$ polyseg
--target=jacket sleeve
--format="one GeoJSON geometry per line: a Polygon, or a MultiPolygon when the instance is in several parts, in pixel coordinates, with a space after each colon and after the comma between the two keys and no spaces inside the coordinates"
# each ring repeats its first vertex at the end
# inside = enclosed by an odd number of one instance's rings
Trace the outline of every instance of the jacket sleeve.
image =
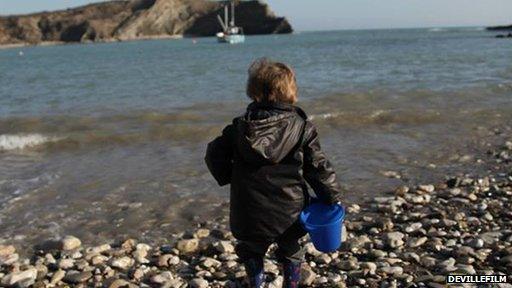
{"type": "Polygon", "coordinates": [[[321,201],[326,203],[331,204],[341,201],[342,189],[337,181],[335,172],[325,153],[321,149],[318,133],[312,122],[307,121],[305,129],[305,142],[303,147],[304,155],[304,163],[303,170],[305,179],[314,191],[321,201]]]}
{"type": "Polygon", "coordinates": [[[232,166],[233,152],[233,147],[232,143],[231,138],[233,127],[232,125],[228,125],[223,131],[221,136],[218,137],[208,144],[205,159],[206,164],[210,172],[220,186],[223,186],[231,183],[232,166]]]}

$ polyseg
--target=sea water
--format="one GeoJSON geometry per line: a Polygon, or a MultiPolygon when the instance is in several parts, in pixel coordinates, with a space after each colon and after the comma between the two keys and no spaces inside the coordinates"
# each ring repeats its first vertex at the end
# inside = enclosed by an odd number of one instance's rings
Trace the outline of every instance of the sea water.
{"type": "Polygon", "coordinates": [[[469,159],[463,155],[473,149],[480,136],[511,120],[512,68],[512,42],[493,38],[493,34],[478,28],[451,28],[314,32],[248,37],[244,45],[221,45],[213,38],[150,41],[20,48],[0,50],[0,238],[28,241],[71,233],[91,241],[104,238],[130,236],[158,238],[196,221],[225,213],[225,207],[217,203],[228,198],[229,188],[218,188],[203,163],[206,144],[235,116],[242,114],[249,101],[245,95],[246,71],[252,61],[262,56],[289,63],[297,73],[300,103],[320,131],[322,144],[338,173],[339,179],[347,188],[346,202],[363,201],[365,197],[383,194],[403,183],[439,179],[469,159]],[[389,179],[387,171],[395,171],[403,179],[389,179]]]}

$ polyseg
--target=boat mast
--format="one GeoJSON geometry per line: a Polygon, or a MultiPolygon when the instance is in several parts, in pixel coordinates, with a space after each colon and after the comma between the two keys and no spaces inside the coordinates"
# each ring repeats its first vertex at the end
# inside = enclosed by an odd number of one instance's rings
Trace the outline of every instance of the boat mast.
{"type": "Polygon", "coordinates": [[[233,26],[235,26],[235,6],[234,1],[231,1],[231,12],[232,16],[231,14],[232,17],[230,25],[233,26]]]}
{"type": "Polygon", "coordinates": [[[228,20],[229,22],[229,13],[227,5],[225,5],[224,8],[225,16],[224,21],[225,19],[225,26],[228,27],[229,27],[228,24],[229,26],[228,20]]]}
{"type": "Polygon", "coordinates": [[[224,21],[220,15],[217,15],[217,18],[219,22],[223,29],[223,31],[227,31],[227,28],[224,21]]]}

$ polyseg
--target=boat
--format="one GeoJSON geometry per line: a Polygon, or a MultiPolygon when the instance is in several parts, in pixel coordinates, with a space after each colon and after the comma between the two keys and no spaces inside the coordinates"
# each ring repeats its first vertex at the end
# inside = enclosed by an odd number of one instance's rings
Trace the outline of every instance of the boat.
{"type": "Polygon", "coordinates": [[[223,30],[216,34],[218,42],[221,43],[237,44],[245,42],[245,38],[243,28],[236,26],[235,21],[235,5],[232,0],[229,4],[224,6],[224,19],[219,15],[217,15],[218,20],[223,30]],[[231,19],[230,17],[229,8],[231,8],[231,19]]]}

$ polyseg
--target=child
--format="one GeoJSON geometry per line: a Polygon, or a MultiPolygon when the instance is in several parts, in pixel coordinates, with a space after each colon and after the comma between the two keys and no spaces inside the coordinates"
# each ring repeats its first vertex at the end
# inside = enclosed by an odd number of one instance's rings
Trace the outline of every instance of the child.
{"type": "Polygon", "coordinates": [[[249,69],[249,76],[247,84],[247,96],[253,100],[244,115],[236,118],[223,130],[222,135],[208,144],[205,160],[210,171],[220,186],[231,184],[230,207],[230,224],[233,234],[239,241],[235,251],[245,266],[251,287],[262,287],[264,281],[263,266],[263,258],[272,242],[278,245],[276,255],[283,268],[284,274],[284,287],[297,287],[300,279],[300,265],[305,257],[298,240],[306,234],[299,222],[299,214],[310,201],[306,183],[310,185],[321,201],[331,204],[339,201],[341,190],[332,167],[321,149],[317,132],[313,124],[308,121],[304,111],[293,105],[297,100],[297,91],[295,75],[292,69],[284,64],[263,59],[254,62],[249,69]]]}

